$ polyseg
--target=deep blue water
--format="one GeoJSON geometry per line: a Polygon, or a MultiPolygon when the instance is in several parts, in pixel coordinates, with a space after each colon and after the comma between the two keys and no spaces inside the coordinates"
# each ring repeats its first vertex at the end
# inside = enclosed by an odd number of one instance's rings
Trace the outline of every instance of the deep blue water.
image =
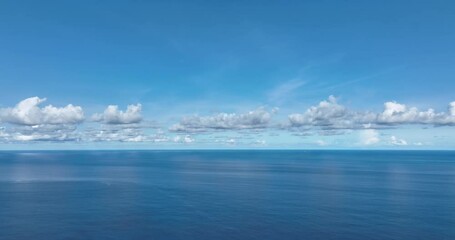
{"type": "Polygon", "coordinates": [[[35,240],[70,239],[172,239],[216,240],[229,239],[324,239],[364,239],[426,239],[455,239],[455,152],[443,151],[47,151],[37,152],[0,152],[0,239],[31,239],[35,240]]]}

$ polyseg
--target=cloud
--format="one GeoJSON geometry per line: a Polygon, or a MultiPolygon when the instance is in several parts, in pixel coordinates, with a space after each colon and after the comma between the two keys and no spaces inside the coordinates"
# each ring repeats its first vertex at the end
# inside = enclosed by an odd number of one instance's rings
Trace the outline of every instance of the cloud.
{"type": "Polygon", "coordinates": [[[380,142],[379,134],[377,130],[373,129],[365,129],[360,131],[360,138],[361,144],[366,145],[372,145],[377,143],[380,142]]]}
{"type": "Polygon", "coordinates": [[[289,118],[291,125],[296,126],[311,125],[316,126],[333,125],[333,123],[342,118],[348,113],[345,107],[338,104],[336,98],[332,96],[329,96],[328,100],[320,102],[319,105],[310,107],[304,114],[290,114],[289,118]]]}
{"type": "Polygon", "coordinates": [[[231,130],[254,129],[262,129],[267,127],[271,120],[272,116],[275,112],[275,110],[267,111],[263,108],[259,108],[257,109],[243,114],[231,113],[220,113],[210,116],[192,116],[184,117],[179,123],[174,125],[170,127],[169,131],[180,132],[203,132],[212,130],[231,130]]]}
{"type": "Polygon", "coordinates": [[[455,117],[455,101],[454,101],[450,103],[449,106],[449,112],[451,117],[455,117]]]}
{"type": "Polygon", "coordinates": [[[390,142],[392,145],[403,146],[408,145],[407,141],[403,139],[400,139],[395,136],[391,136],[390,138],[390,142]]]}
{"type": "Polygon", "coordinates": [[[136,128],[114,127],[108,126],[100,129],[94,129],[88,130],[84,132],[84,140],[88,141],[99,142],[110,142],[114,141],[121,142],[139,142],[150,141],[150,138],[144,134],[140,128],[136,128]]]}
{"type": "Polygon", "coordinates": [[[48,105],[42,108],[39,105],[47,100],[44,98],[32,97],[21,101],[12,108],[8,108],[0,109],[0,119],[4,122],[19,125],[33,125],[56,124],[77,124],[83,122],[84,118],[84,112],[80,106],[74,106],[71,104],[60,108],[48,105]]]}
{"type": "Polygon", "coordinates": [[[85,130],[82,134],[83,140],[89,142],[147,142],[160,143],[169,142],[173,141],[160,129],[157,129],[155,133],[146,133],[142,125],[103,125],[99,128],[93,128],[85,130]]]}
{"type": "Polygon", "coordinates": [[[267,145],[267,141],[262,139],[259,139],[255,140],[252,144],[252,145],[261,146],[265,146],[267,145]]]}
{"type": "Polygon", "coordinates": [[[186,143],[186,144],[195,142],[195,139],[190,136],[191,135],[186,135],[184,136],[175,136],[173,139],[174,142],[179,143],[186,143]]]}
{"type": "Polygon", "coordinates": [[[84,121],[84,113],[81,107],[70,104],[64,107],[55,107],[50,105],[39,107],[47,99],[36,97],[31,97],[21,101],[13,107],[0,109],[0,117],[3,122],[11,124],[9,128],[2,128],[0,135],[0,140],[4,142],[19,142],[42,141],[53,141],[57,142],[68,141],[75,141],[79,140],[78,133],[75,132],[76,126],[84,121]]]}
{"type": "Polygon", "coordinates": [[[236,140],[232,138],[231,138],[227,140],[226,139],[226,143],[230,145],[235,145],[236,144],[236,140]]]}
{"type": "Polygon", "coordinates": [[[23,126],[17,126],[9,129],[3,128],[0,132],[0,140],[4,142],[20,142],[43,141],[51,141],[55,142],[72,141],[80,141],[80,135],[75,131],[77,126],[73,125],[37,125],[29,126],[25,125],[23,126]]]}
{"type": "Polygon", "coordinates": [[[270,92],[268,94],[269,101],[281,103],[282,102],[287,98],[296,90],[305,85],[305,82],[301,80],[295,79],[286,82],[278,86],[270,92]]]}
{"type": "Polygon", "coordinates": [[[374,121],[374,115],[368,112],[362,113],[357,113],[349,110],[342,105],[338,104],[337,99],[333,96],[329,96],[328,100],[321,101],[317,106],[313,106],[306,110],[303,114],[297,113],[291,114],[288,116],[289,122],[289,127],[293,128],[318,127],[325,130],[342,129],[354,129],[363,128],[363,123],[374,121]]]}
{"type": "Polygon", "coordinates": [[[118,105],[110,105],[105,109],[103,113],[99,114],[95,114],[92,116],[92,120],[103,123],[108,124],[127,124],[140,123],[142,120],[141,112],[142,108],[142,104],[138,104],[134,105],[128,105],[125,112],[118,109],[118,105]]]}
{"type": "Polygon", "coordinates": [[[323,140],[317,140],[315,143],[320,146],[326,146],[329,144],[323,140]]]}
{"type": "Polygon", "coordinates": [[[303,113],[296,113],[288,115],[288,124],[284,126],[291,130],[307,131],[316,128],[322,129],[324,132],[339,129],[363,129],[366,125],[370,128],[387,128],[394,127],[398,125],[408,125],[413,124],[441,126],[442,125],[455,125],[455,102],[451,102],[447,113],[441,112],[437,113],[431,108],[425,111],[421,111],[415,107],[411,107],[392,101],[384,103],[384,109],[381,113],[365,112],[359,112],[351,110],[338,103],[336,97],[329,96],[328,100],[321,101],[318,105],[310,107],[303,113]]]}
{"type": "Polygon", "coordinates": [[[429,109],[426,111],[420,111],[415,107],[408,108],[406,105],[393,102],[385,102],[384,105],[384,111],[378,115],[377,119],[377,123],[382,124],[438,124],[438,120],[444,118],[444,113],[435,113],[434,109],[429,109]]]}

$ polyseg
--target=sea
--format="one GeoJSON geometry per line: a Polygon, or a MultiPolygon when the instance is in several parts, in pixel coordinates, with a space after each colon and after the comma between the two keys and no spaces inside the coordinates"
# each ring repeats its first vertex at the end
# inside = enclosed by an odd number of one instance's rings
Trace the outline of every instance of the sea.
{"type": "Polygon", "coordinates": [[[109,239],[229,240],[238,239],[278,240],[307,239],[385,240],[389,239],[406,240],[455,240],[455,151],[358,151],[342,150],[338,151],[274,150],[198,150],[134,151],[124,150],[120,151],[0,151],[0,240],[109,239]]]}

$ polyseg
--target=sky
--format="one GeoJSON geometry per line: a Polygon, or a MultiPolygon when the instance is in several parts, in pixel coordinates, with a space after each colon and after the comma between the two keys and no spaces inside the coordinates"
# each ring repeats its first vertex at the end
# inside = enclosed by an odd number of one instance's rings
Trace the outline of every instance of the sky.
{"type": "Polygon", "coordinates": [[[0,3],[0,149],[215,149],[220,148],[235,149],[266,148],[289,149],[455,149],[455,2],[449,1],[244,1],[16,1],[5,0],[0,3]]]}

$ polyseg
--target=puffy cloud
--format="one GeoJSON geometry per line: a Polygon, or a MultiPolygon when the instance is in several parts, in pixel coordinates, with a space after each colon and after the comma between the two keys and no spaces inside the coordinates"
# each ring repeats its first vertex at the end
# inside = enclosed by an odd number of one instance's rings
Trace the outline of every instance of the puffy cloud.
{"type": "Polygon", "coordinates": [[[45,98],[31,97],[21,101],[13,107],[0,109],[0,117],[3,122],[11,124],[11,127],[2,129],[0,135],[0,139],[5,142],[17,142],[40,141],[75,141],[79,139],[78,135],[75,131],[77,125],[84,121],[84,113],[81,107],[70,104],[64,107],[55,107],[51,105],[40,107],[41,104],[47,100],[45,98]]]}
{"type": "Polygon", "coordinates": [[[9,138],[9,134],[6,132],[4,127],[0,127],[0,140],[3,140],[9,138]]]}
{"type": "Polygon", "coordinates": [[[390,141],[390,142],[392,145],[403,146],[408,145],[407,141],[403,139],[400,139],[395,136],[391,136],[390,141]]]}
{"type": "Polygon", "coordinates": [[[195,142],[195,139],[190,136],[191,135],[186,135],[184,136],[175,136],[173,139],[174,142],[179,143],[186,143],[186,144],[195,142]]]}
{"type": "Polygon", "coordinates": [[[420,111],[415,107],[411,107],[395,102],[385,102],[383,111],[379,113],[367,112],[358,112],[350,110],[339,104],[334,96],[330,96],[327,100],[321,102],[316,106],[312,106],[303,113],[295,113],[288,116],[289,121],[288,128],[293,129],[297,129],[307,131],[316,127],[326,131],[331,131],[335,129],[362,129],[366,126],[373,128],[377,128],[392,127],[398,125],[412,124],[433,125],[455,125],[455,102],[450,103],[448,113],[441,112],[437,113],[432,108],[425,111],[420,111]]]}
{"type": "Polygon", "coordinates": [[[321,101],[317,106],[313,106],[306,110],[303,114],[296,113],[288,116],[290,127],[293,128],[318,127],[326,130],[337,129],[353,129],[362,128],[364,123],[374,121],[375,115],[369,112],[361,113],[350,111],[345,107],[339,104],[334,96],[329,96],[328,100],[321,101]]]}
{"type": "Polygon", "coordinates": [[[202,132],[210,130],[232,130],[253,129],[257,129],[266,128],[270,122],[273,114],[275,113],[275,109],[270,112],[261,107],[257,109],[243,114],[231,113],[220,113],[210,116],[194,116],[184,117],[179,123],[172,126],[170,128],[171,131],[180,132],[202,132]]]}
{"type": "Polygon", "coordinates": [[[230,145],[235,145],[236,144],[236,140],[232,138],[231,138],[227,140],[226,139],[226,143],[230,145]]]}
{"type": "Polygon", "coordinates": [[[426,111],[420,111],[414,107],[409,108],[405,105],[394,102],[386,102],[384,105],[384,111],[380,114],[378,114],[377,121],[380,124],[438,124],[438,120],[442,118],[444,114],[442,113],[435,113],[434,109],[429,109],[426,111]]]}
{"type": "Polygon", "coordinates": [[[379,134],[377,130],[373,129],[365,129],[360,131],[360,140],[363,145],[372,145],[377,143],[380,142],[379,134]]]}
{"type": "Polygon", "coordinates": [[[32,97],[21,101],[13,108],[8,108],[0,109],[0,119],[4,122],[19,125],[32,125],[55,124],[76,124],[81,123],[84,119],[84,114],[82,108],[79,106],[74,106],[71,104],[60,108],[49,105],[42,108],[39,105],[47,100],[44,98],[32,97]]]}
{"type": "Polygon", "coordinates": [[[110,105],[106,108],[104,112],[100,114],[94,114],[91,118],[95,121],[102,122],[106,124],[127,124],[138,123],[142,121],[141,111],[143,106],[140,104],[135,105],[128,105],[125,112],[118,109],[118,105],[110,105]]]}
{"type": "Polygon", "coordinates": [[[449,106],[449,112],[451,117],[455,117],[455,101],[454,101],[450,103],[449,106]]]}
{"type": "Polygon", "coordinates": [[[333,125],[333,123],[342,118],[348,113],[345,107],[338,104],[336,98],[331,95],[328,100],[320,102],[319,105],[310,107],[304,114],[292,114],[288,117],[292,126],[313,125],[321,125],[319,126],[328,125],[333,125]]]}

